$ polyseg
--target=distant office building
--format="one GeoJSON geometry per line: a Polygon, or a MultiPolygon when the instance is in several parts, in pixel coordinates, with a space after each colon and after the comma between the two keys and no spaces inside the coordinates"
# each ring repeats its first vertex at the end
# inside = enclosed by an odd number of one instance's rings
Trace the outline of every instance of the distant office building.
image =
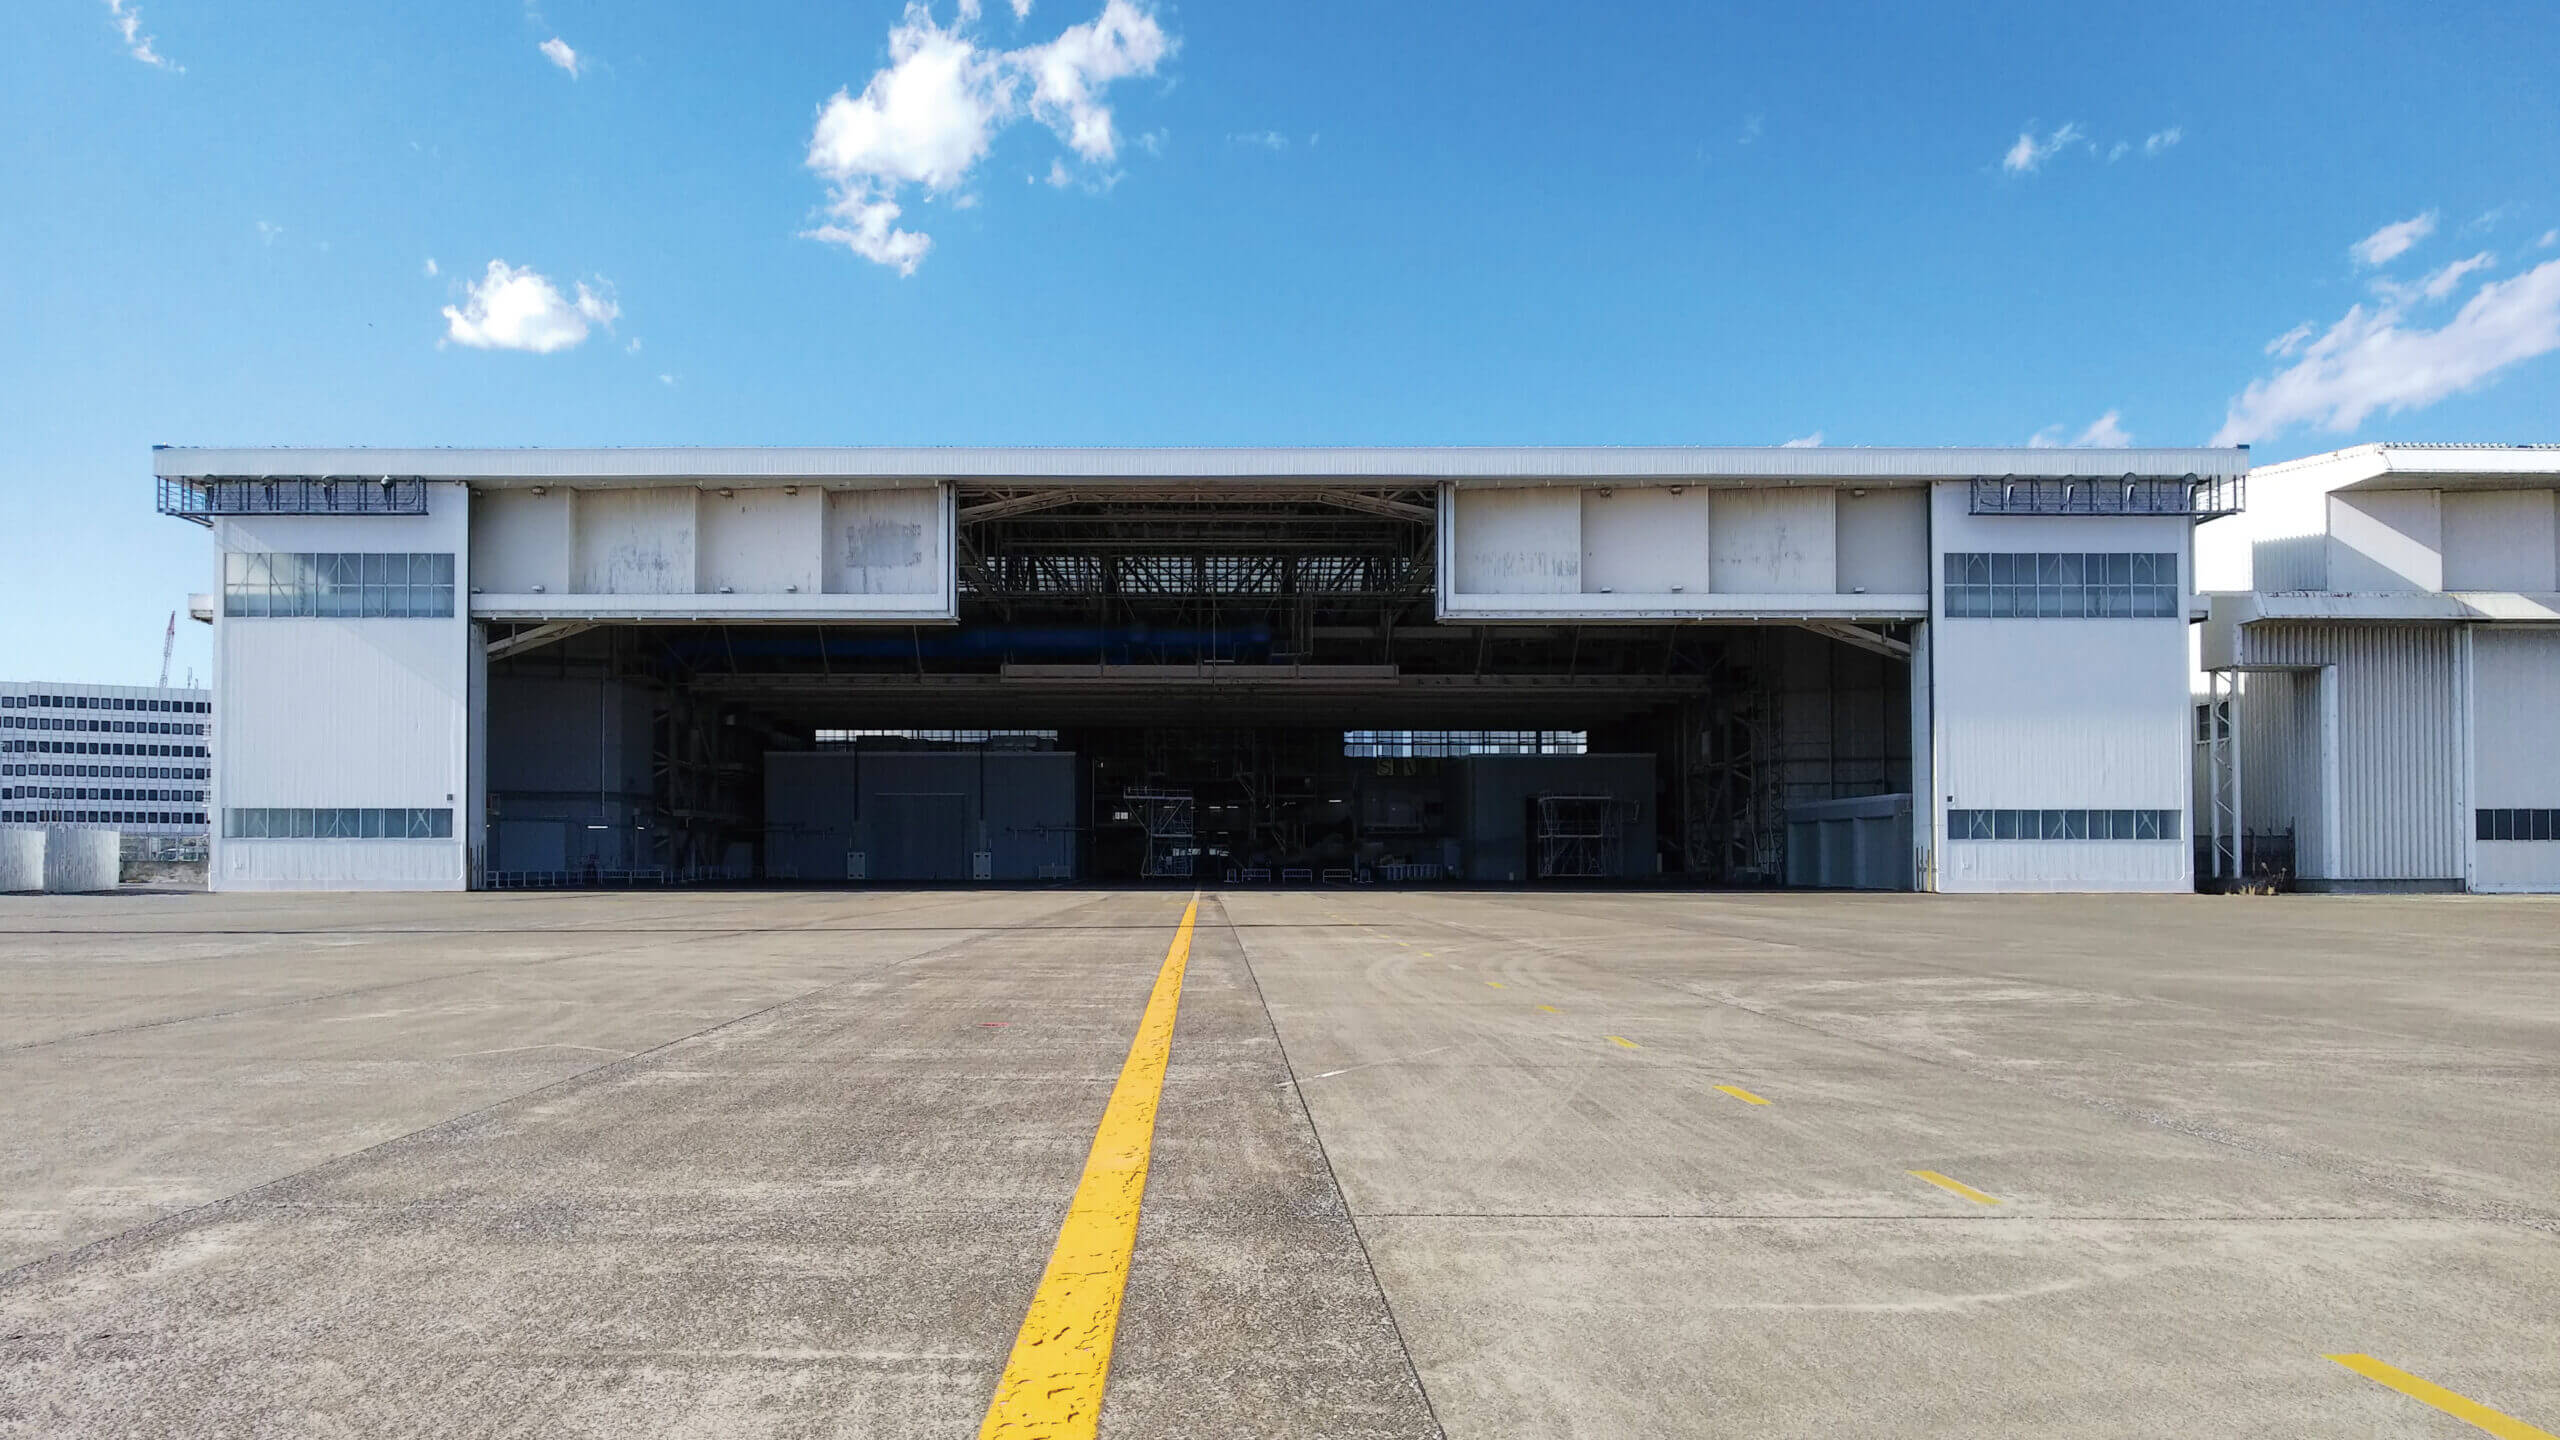
{"type": "Polygon", "coordinates": [[[203,837],[209,826],[211,692],[201,689],[97,686],[39,682],[0,682],[0,823],[109,827],[142,836],[203,837]]]}

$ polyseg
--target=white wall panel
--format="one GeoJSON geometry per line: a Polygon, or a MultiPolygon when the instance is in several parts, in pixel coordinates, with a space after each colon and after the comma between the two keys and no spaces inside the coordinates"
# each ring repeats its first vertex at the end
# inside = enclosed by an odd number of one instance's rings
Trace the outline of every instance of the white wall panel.
{"type": "Polygon", "coordinates": [[[1951,892],[2180,892],[2192,889],[2190,845],[2185,841],[2025,842],[1940,841],[1940,890],[1951,892]]]}
{"type": "Polygon", "coordinates": [[[2443,589],[2442,535],[2438,491],[2423,490],[2332,493],[2327,497],[2329,526],[2327,590],[2349,593],[2395,593],[2432,591],[2443,589]]]}
{"type": "Polygon", "coordinates": [[[493,593],[566,593],[570,588],[571,563],[570,492],[555,488],[539,496],[528,491],[492,491],[473,496],[470,535],[470,565],[475,585],[493,593]]]}
{"type": "Polygon", "coordinates": [[[1828,487],[1719,490],[1714,496],[1711,547],[1712,590],[1721,594],[1837,594],[1836,492],[1828,487]]]}
{"type": "MultiPolygon", "coordinates": [[[[2483,625],[2472,630],[2473,807],[2478,808],[2560,808],[2560,629],[2504,630],[2483,625]]],[[[2485,891],[2560,891],[2560,841],[2473,841],[2473,887],[2485,891]]]]}
{"type": "Polygon", "coordinates": [[[1837,493],[1837,590],[1841,593],[1925,593],[1930,588],[1929,493],[1923,488],[1868,489],[1863,495],[1845,489],[1837,493]]]}
{"type": "MultiPolygon", "coordinates": [[[[2192,727],[2186,623],[2180,619],[1946,619],[1940,594],[1930,629],[1935,729],[1935,792],[1923,809],[1939,840],[1939,888],[1946,890],[2182,890],[2191,886],[2192,727]],[[2178,841],[2036,842],[1945,841],[1945,813],[1950,808],[2167,808],[2183,816],[2178,841]]],[[[2187,552],[2189,523],[2181,517],[2006,517],[1970,515],[1967,485],[1941,484],[1933,496],[1932,582],[1943,581],[1938,555],[1953,551],[2187,552]]]]}
{"type": "Polygon", "coordinates": [[[1457,550],[1455,572],[1458,590],[1468,594],[1568,594],[1582,591],[1581,491],[1571,488],[1510,490],[1461,490],[1454,493],[1457,550]]]}
{"type": "Polygon", "coordinates": [[[730,497],[704,492],[699,501],[700,535],[698,542],[699,590],[717,594],[724,586],[743,594],[820,593],[824,571],[825,495],[814,487],[803,487],[797,495],[771,489],[737,491],[730,497]]]}
{"type": "Polygon", "coordinates": [[[690,594],[696,591],[697,490],[689,486],[630,490],[599,490],[576,493],[571,507],[574,567],[573,590],[587,594],[690,594]]]}
{"type": "Polygon", "coordinates": [[[381,619],[233,618],[216,613],[211,884],[215,889],[460,888],[465,882],[466,802],[469,747],[469,627],[460,598],[469,589],[469,499],[459,483],[431,484],[427,516],[246,516],[216,523],[217,548],[235,551],[455,553],[457,613],[451,618],[381,619]],[[444,840],[236,840],[222,835],[226,808],[306,807],[441,807],[456,811],[453,838],[444,840]]]}
{"type": "Polygon", "coordinates": [[[2560,589],[2560,524],[2556,524],[2555,492],[2547,489],[2499,491],[2446,491],[2441,500],[2443,588],[2454,591],[2548,592],[2560,589]]]}
{"type": "Polygon", "coordinates": [[[1665,488],[1592,489],[1581,491],[1581,589],[1587,593],[1654,594],[1708,591],[1709,583],[1710,500],[1705,490],[1685,487],[1677,493],[1665,488]]]}
{"type": "Polygon", "coordinates": [[[943,489],[905,489],[832,492],[825,500],[824,584],[829,593],[880,595],[930,595],[944,592],[951,583],[951,562],[945,546],[948,515],[943,489]]]}
{"type": "Polygon", "coordinates": [[[2329,758],[2325,749],[2324,686],[2335,683],[2322,670],[2249,672],[2241,676],[2240,725],[2243,825],[2252,831],[2294,830],[2297,875],[2326,879],[2330,873],[2326,820],[2329,758]]]}

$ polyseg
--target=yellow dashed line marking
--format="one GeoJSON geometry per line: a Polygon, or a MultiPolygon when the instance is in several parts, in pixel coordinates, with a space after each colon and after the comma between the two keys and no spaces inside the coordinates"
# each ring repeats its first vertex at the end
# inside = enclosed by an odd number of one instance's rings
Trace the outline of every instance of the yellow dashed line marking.
{"type": "Polygon", "coordinates": [[[1637,1043],[1617,1035],[1612,1034],[1605,1037],[1618,1046],[1632,1050],[1643,1048],[1637,1043]]]}
{"type": "Polygon", "coordinates": [[[1483,983],[1492,988],[1506,988],[1504,982],[1487,980],[1483,983]]]}
{"type": "Polygon", "coordinates": [[[980,1439],[1086,1440],[1095,1436],[1150,1162],[1153,1132],[1197,913],[1196,892],[1173,937],[1050,1257],[980,1430],[980,1439]]]}
{"type": "Polygon", "coordinates": [[[2324,1358],[2463,1421],[2502,1440],[2560,1440],[2551,1433],[2518,1420],[2362,1353],[2325,1354],[2324,1358]]]}
{"type": "Polygon", "coordinates": [[[1536,1008],[1543,1012],[1553,1014],[1559,1014],[1563,1013],[1559,1008],[1551,1005],[1541,1005],[1536,1008]]]}
{"type": "Polygon", "coordinates": [[[1717,1085],[1716,1089],[1748,1104],[1765,1106],[1771,1104],[1768,1100],[1740,1087],[1731,1085],[1717,1085]]]}
{"type": "Polygon", "coordinates": [[[1937,1172],[1926,1170],[1911,1170],[1906,1173],[1950,1192],[1984,1205],[1998,1205],[2004,1203],[1997,1198],[1937,1172]]]}

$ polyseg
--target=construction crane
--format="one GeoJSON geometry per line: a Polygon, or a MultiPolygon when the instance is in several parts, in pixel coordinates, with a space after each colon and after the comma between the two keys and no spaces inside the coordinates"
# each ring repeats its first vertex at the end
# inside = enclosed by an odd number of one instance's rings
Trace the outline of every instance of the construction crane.
{"type": "Polygon", "coordinates": [[[166,690],[175,636],[177,613],[173,610],[170,615],[164,637],[163,652],[157,688],[166,690]]]}

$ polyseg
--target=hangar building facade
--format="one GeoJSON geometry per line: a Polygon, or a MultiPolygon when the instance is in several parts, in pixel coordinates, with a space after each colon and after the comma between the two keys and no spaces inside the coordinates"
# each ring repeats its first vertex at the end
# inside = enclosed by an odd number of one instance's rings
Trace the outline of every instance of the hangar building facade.
{"type": "Polygon", "coordinates": [[[2196,723],[2204,752],[2198,804],[2223,834],[2271,833],[2289,836],[2299,885],[2321,889],[2560,892],[2560,446],[2375,444],[2256,468],[2245,513],[2202,530],[2199,543],[2211,615],[2198,638],[2209,693],[2196,723]]]}
{"type": "Polygon", "coordinates": [[[2187,890],[2195,872],[2188,626],[2204,614],[2194,575],[2196,524],[2239,508],[2246,450],[1646,448],[1394,449],[170,449],[155,452],[161,508],[211,529],[215,642],[212,883],[217,889],[434,888],[710,877],[841,883],[1032,879],[1363,882],[1625,880],[1956,890],[2187,890]]]}

